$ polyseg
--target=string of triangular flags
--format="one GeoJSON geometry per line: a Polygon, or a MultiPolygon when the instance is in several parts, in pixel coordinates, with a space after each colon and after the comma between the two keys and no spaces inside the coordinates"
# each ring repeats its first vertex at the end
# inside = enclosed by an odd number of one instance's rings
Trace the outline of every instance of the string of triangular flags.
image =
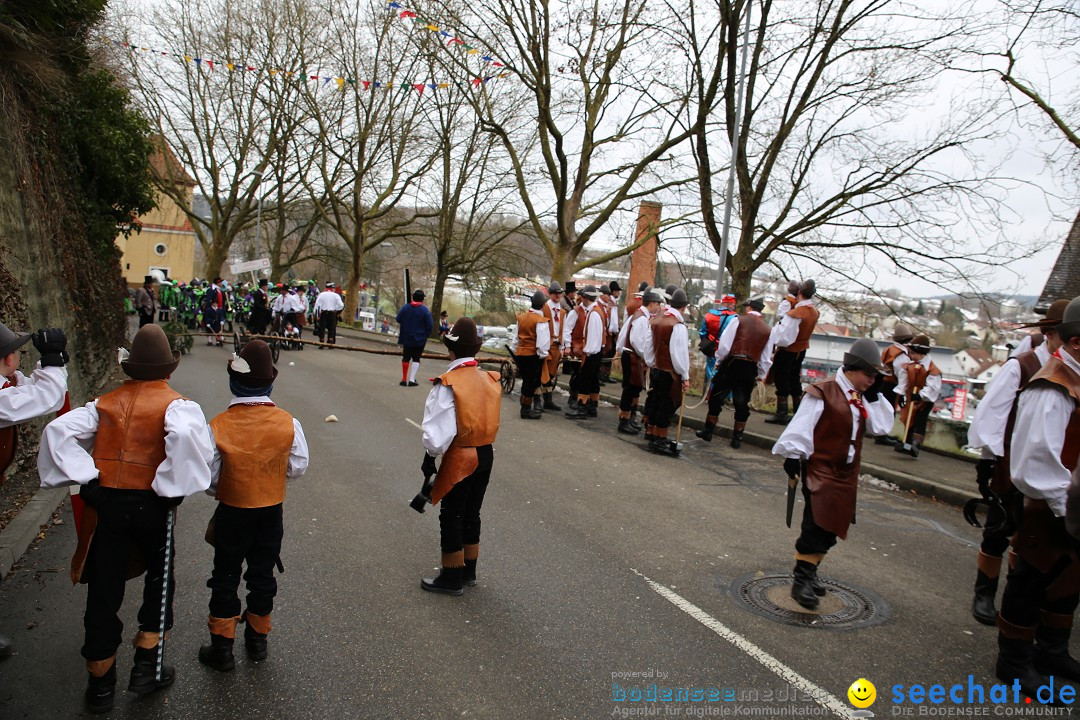
{"type": "MultiPolygon", "coordinates": [[[[224,68],[228,72],[265,72],[270,76],[296,80],[302,82],[319,82],[323,87],[334,83],[339,90],[344,90],[345,86],[359,84],[364,91],[401,89],[406,90],[413,89],[422,95],[426,89],[434,91],[451,87],[467,87],[463,82],[424,82],[420,83],[389,81],[361,80],[345,76],[329,76],[294,70],[283,70],[276,68],[261,68],[244,62],[224,61],[201,57],[192,53],[169,52],[120,40],[113,40],[114,45],[127,49],[133,55],[145,54],[152,56],[173,58],[188,63],[192,63],[199,69],[205,68],[210,73],[217,67],[224,68]]],[[[479,54],[479,50],[467,44],[447,31],[423,20],[425,28],[448,38],[448,46],[460,46],[467,54],[479,54]]],[[[475,88],[489,81],[509,77],[510,73],[504,71],[493,74],[473,75],[468,84],[475,88]]],[[[398,2],[389,2],[388,9],[400,10],[399,19],[413,19],[422,22],[416,12],[404,9],[398,2]]],[[[481,56],[481,61],[493,68],[504,68],[503,64],[488,56],[481,56]]]]}
{"type": "MultiPolygon", "coordinates": [[[[447,29],[441,28],[432,22],[422,17],[415,11],[407,8],[395,0],[390,0],[386,8],[398,11],[398,18],[404,20],[413,19],[417,26],[440,35],[445,41],[446,47],[458,47],[468,55],[480,55],[481,50],[470,45],[447,29]]],[[[505,67],[503,63],[499,62],[496,58],[489,55],[481,55],[479,59],[488,67],[497,68],[505,67]]],[[[487,76],[484,80],[490,79],[497,76],[487,76]]]]}

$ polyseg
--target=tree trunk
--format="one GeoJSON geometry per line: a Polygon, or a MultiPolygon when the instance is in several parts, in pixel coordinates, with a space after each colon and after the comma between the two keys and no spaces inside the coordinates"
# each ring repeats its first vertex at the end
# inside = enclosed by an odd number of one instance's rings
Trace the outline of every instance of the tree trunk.
{"type": "Polygon", "coordinates": [[[750,298],[752,274],[752,269],[748,267],[740,267],[736,260],[736,267],[731,271],[729,283],[730,291],[738,300],[740,304],[750,298]]]}
{"type": "Polygon", "coordinates": [[[434,320],[433,332],[433,336],[438,337],[438,327],[443,301],[445,284],[447,280],[447,274],[444,268],[443,257],[437,257],[436,273],[430,305],[430,309],[434,320]]]}
{"type": "Polygon", "coordinates": [[[343,313],[345,321],[351,323],[356,319],[357,304],[359,288],[362,281],[364,248],[362,238],[357,238],[353,245],[348,280],[346,284],[346,294],[344,299],[345,307],[343,313]]]}
{"type": "Polygon", "coordinates": [[[220,276],[222,267],[226,259],[228,252],[228,243],[221,238],[215,237],[207,250],[204,268],[204,279],[212,279],[220,276]]]}

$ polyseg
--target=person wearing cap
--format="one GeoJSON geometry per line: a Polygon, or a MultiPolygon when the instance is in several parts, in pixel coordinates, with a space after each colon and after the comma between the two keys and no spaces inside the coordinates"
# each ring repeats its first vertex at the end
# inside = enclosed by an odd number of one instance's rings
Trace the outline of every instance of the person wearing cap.
{"type": "MultiPolygon", "coordinates": [[[[883,350],[881,356],[881,362],[885,370],[882,391],[887,400],[897,407],[897,397],[895,392],[899,378],[905,373],[904,369],[911,360],[907,346],[914,337],[914,329],[905,323],[899,322],[894,327],[891,345],[883,350]]],[[[875,439],[875,444],[895,446],[899,439],[883,434],[875,439]]]]}
{"type": "Polygon", "coordinates": [[[516,346],[514,353],[515,361],[522,379],[520,418],[525,419],[538,419],[542,418],[541,400],[538,394],[541,384],[544,363],[551,347],[551,326],[543,311],[548,298],[542,290],[536,290],[530,299],[531,307],[516,316],[517,327],[516,346]]]}
{"type": "Polygon", "coordinates": [[[430,311],[424,303],[425,295],[423,290],[418,289],[413,292],[411,301],[402,306],[397,313],[396,320],[399,327],[398,344],[402,346],[402,375],[401,386],[413,387],[418,386],[416,379],[423,351],[434,327],[434,322],[430,311]]]}
{"type": "Polygon", "coordinates": [[[438,334],[440,338],[450,330],[450,325],[448,317],[448,313],[445,309],[440,312],[438,330],[438,334]]]}
{"type": "Polygon", "coordinates": [[[576,283],[574,280],[570,280],[565,283],[565,288],[562,301],[562,306],[565,314],[569,314],[577,303],[576,287],[576,283]]]}
{"type": "Polygon", "coordinates": [[[1009,463],[1011,481],[1024,500],[1018,529],[1012,541],[1013,553],[997,619],[998,645],[995,676],[1008,683],[1018,682],[1022,693],[1035,697],[1037,690],[1054,676],[1080,682],[1080,664],[1068,654],[1074,612],[1078,603],[1076,550],[1080,536],[1080,483],[1076,476],[1080,455],[1080,296],[1067,303],[1056,331],[1060,346],[1020,392],[1011,441],[1009,463]]]}
{"type": "Polygon", "coordinates": [[[600,293],[596,286],[588,285],[581,292],[581,303],[567,317],[563,340],[564,350],[580,362],[577,374],[571,381],[571,404],[564,416],[573,419],[581,419],[597,416],[600,386],[599,377],[601,362],[607,339],[606,324],[607,319],[598,299],[600,293]]]}
{"type": "Polygon", "coordinates": [[[647,286],[641,294],[641,303],[624,325],[616,341],[616,351],[620,360],[622,372],[622,392],[620,400],[617,431],[624,434],[636,435],[641,432],[642,426],[636,422],[640,395],[645,385],[646,374],[655,360],[652,339],[651,319],[660,311],[661,297],[647,286]]]}
{"type": "Polygon", "coordinates": [[[800,282],[795,280],[790,280],[787,285],[785,297],[779,302],[776,315],[776,324],[778,324],[787,313],[799,302],[798,295],[800,286],[800,282]]]}
{"type": "Polygon", "coordinates": [[[801,370],[810,339],[819,317],[819,313],[812,300],[816,292],[816,286],[813,280],[807,280],[799,286],[797,301],[772,330],[772,342],[776,349],[772,375],[776,386],[777,408],[775,415],[764,422],[785,425],[789,420],[789,396],[793,412],[797,411],[802,394],[801,370]]]}
{"type": "MultiPolygon", "coordinates": [[[[976,465],[976,479],[981,496],[987,499],[996,496],[1005,508],[1013,508],[1019,497],[1009,475],[1012,438],[1020,392],[1049,360],[1061,345],[1056,328],[1061,323],[1068,300],[1061,299],[1051,303],[1045,316],[1031,326],[1039,328],[1045,340],[1033,349],[1008,359],[988,384],[984,395],[977,407],[968,432],[968,447],[981,449],[981,456],[976,465]]],[[[1015,528],[1011,523],[984,527],[977,562],[977,571],[972,608],[973,617],[982,624],[995,625],[997,613],[995,603],[1003,557],[1015,528]]]]}
{"type": "Polygon", "coordinates": [[[675,446],[667,440],[669,427],[683,400],[684,393],[689,387],[690,370],[688,329],[683,319],[682,311],[690,304],[687,295],[681,288],[677,288],[672,294],[665,309],[650,321],[654,359],[650,376],[650,387],[646,405],[646,411],[651,432],[646,434],[650,439],[648,449],[659,454],[673,456],[677,454],[675,446]]]}
{"type": "Polygon", "coordinates": [[[549,324],[549,332],[551,340],[549,352],[544,362],[541,379],[543,387],[543,410],[559,411],[563,408],[553,401],[553,392],[556,387],[560,367],[562,330],[566,312],[562,306],[563,289],[557,282],[552,281],[548,288],[548,299],[543,308],[543,313],[549,324]]]}
{"type": "Polygon", "coordinates": [[[737,316],[735,295],[725,294],[714,299],[713,307],[703,316],[699,329],[699,350],[707,357],[706,366],[706,376],[709,380],[714,377],[717,360],[715,356],[719,339],[730,322],[737,316]]]}
{"type": "Polygon", "coordinates": [[[344,302],[341,296],[336,290],[336,284],[328,281],[325,286],[325,290],[318,295],[314,304],[314,312],[317,319],[317,332],[320,342],[325,342],[331,345],[336,344],[336,328],[340,313],[344,310],[344,302]]]}
{"type": "Polygon", "coordinates": [[[247,323],[249,333],[257,335],[265,334],[271,319],[269,304],[269,299],[267,293],[268,279],[260,278],[258,288],[251,292],[251,309],[247,323]]]}
{"type": "Polygon", "coordinates": [[[893,406],[879,394],[884,374],[879,349],[873,340],[864,338],[856,341],[844,355],[842,368],[833,378],[810,386],[804,400],[772,449],[772,454],[784,457],[784,470],[790,478],[801,478],[804,507],[800,533],[795,545],[795,568],[791,596],[801,607],[815,610],[826,590],[817,577],[818,566],[838,539],[845,539],[855,513],[863,436],[889,432],[894,418],[893,406]]]}
{"type": "Polygon", "coordinates": [[[610,377],[612,366],[610,360],[615,357],[615,345],[619,332],[620,326],[618,308],[618,298],[621,293],[621,288],[616,280],[600,286],[601,294],[599,300],[600,307],[604,314],[606,335],[602,358],[609,361],[600,363],[599,380],[601,384],[607,384],[613,382],[610,377]]]}
{"type": "Polygon", "coordinates": [[[301,477],[308,467],[309,451],[301,423],[269,399],[279,370],[273,364],[270,348],[263,340],[250,340],[228,363],[229,386],[233,397],[228,408],[209,422],[215,449],[210,466],[211,481],[207,494],[219,500],[206,536],[214,548],[213,570],[207,585],[211,591],[208,622],[211,642],[198,650],[200,662],[222,672],[234,669],[233,648],[237,624],[245,622],[245,645],[249,659],[258,661],[267,657],[267,636],[271,628],[271,613],[278,585],[273,571],[280,555],[283,532],[283,508],[287,481],[301,477]],[[245,561],[248,569],[243,575],[248,592],[243,613],[237,593],[245,561]]]}
{"type": "MultiPolygon", "coordinates": [[[[5,482],[5,474],[14,461],[18,447],[18,426],[30,420],[59,411],[64,406],[67,388],[67,368],[66,336],[62,330],[53,328],[40,330],[32,334],[12,332],[5,324],[0,323],[0,436],[0,486],[5,482]],[[18,370],[23,352],[21,348],[31,341],[40,355],[40,359],[29,378],[18,370]]],[[[0,634],[0,659],[10,656],[13,650],[12,641],[7,637],[0,634]]]]}
{"type": "Polygon", "coordinates": [[[126,581],[146,570],[128,690],[143,695],[172,684],[175,670],[166,665],[158,681],[156,671],[160,634],[171,629],[175,576],[169,575],[164,626],[160,624],[169,511],[186,497],[209,489],[213,444],[201,407],[169,387],[168,379],[181,360],[158,325],[146,325],[135,334],[130,351],[120,350],[120,366],[129,379],[116,389],[53,420],[43,431],[37,466],[43,488],[78,484],[85,504],[76,553],[71,566],[72,581],[88,583],[82,652],[90,676],[85,698],[89,712],[106,712],[112,707],[116,681],[116,656],[124,626],[118,615],[123,602],[126,581]]]}
{"type": "Polygon", "coordinates": [[[734,407],[734,423],[730,445],[734,448],[739,448],[750,413],[750,400],[756,383],[766,377],[772,361],[771,330],[762,317],[761,312],[764,307],[764,298],[749,299],[744,305],[748,309],[744,315],[731,317],[718,340],[714,357],[718,367],[710,384],[708,412],[704,428],[696,433],[698,437],[708,442],[712,439],[725,398],[730,393],[734,407]]]}
{"type": "Polygon", "coordinates": [[[907,428],[911,416],[910,428],[902,443],[897,444],[893,449],[898,452],[903,452],[917,458],[927,430],[928,419],[941,392],[942,378],[941,371],[930,359],[929,354],[931,349],[929,336],[922,334],[914,336],[908,347],[911,360],[905,366],[899,377],[895,392],[901,409],[900,421],[907,428]]]}
{"type": "Polygon", "coordinates": [[[475,356],[481,345],[474,320],[463,316],[442,339],[450,355],[450,363],[446,372],[435,380],[426,402],[422,427],[425,453],[421,469],[426,477],[436,476],[430,495],[432,505],[441,504],[439,520],[440,525],[441,571],[437,577],[421,579],[421,587],[427,591],[453,595],[463,595],[463,585],[475,586],[481,527],[480,512],[493,465],[493,446],[499,427],[501,392],[498,372],[480,370],[475,356]],[[436,460],[440,455],[443,461],[436,468],[436,460]]]}
{"type": "Polygon", "coordinates": [[[134,305],[138,315],[140,328],[146,325],[154,322],[157,306],[157,300],[154,285],[157,281],[156,277],[152,275],[145,275],[143,285],[135,290],[134,299],[134,305]]]}

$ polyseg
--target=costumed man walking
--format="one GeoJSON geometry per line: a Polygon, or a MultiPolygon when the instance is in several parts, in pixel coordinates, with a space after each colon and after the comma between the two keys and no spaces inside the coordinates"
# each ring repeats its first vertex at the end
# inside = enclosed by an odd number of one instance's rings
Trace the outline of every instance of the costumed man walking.
{"type": "Polygon", "coordinates": [[[582,302],[567,319],[567,328],[564,332],[564,347],[568,335],[570,354],[580,361],[575,388],[577,400],[566,412],[565,416],[572,419],[581,419],[597,416],[600,386],[599,377],[601,363],[607,340],[606,316],[598,301],[599,291],[596,286],[588,285],[581,292],[582,302]]]}
{"type": "Polygon", "coordinates": [[[708,411],[704,428],[695,434],[707,442],[712,439],[725,398],[730,392],[734,408],[734,424],[730,444],[732,448],[739,448],[750,413],[750,400],[756,383],[765,378],[772,362],[771,330],[762,317],[761,312],[764,307],[764,298],[752,298],[743,305],[748,308],[744,315],[732,317],[719,337],[715,354],[717,368],[710,385],[708,411]]]}
{"type": "Polygon", "coordinates": [[[1047,674],[1080,682],[1080,665],[1068,654],[1069,643],[1080,583],[1080,567],[1076,559],[1076,538],[1080,536],[1080,486],[1071,483],[1080,459],[1080,297],[1070,300],[1056,329],[1060,347],[1021,391],[1011,440],[1009,466],[1012,483],[1023,496],[1023,510],[1018,530],[1012,541],[1016,562],[1011,561],[998,617],[998,653],[994,674],[1006,683],[1018,682],[1022,693],[1038,700],[1036,690],[1048,681],[1047,674]]]}
{"type": "MultiPolygon", "coordinates": [[[[67,388],[67,368],[66,337],[62,330],[52,328],[40,330],[32,334],[16,333],[0,322],[0,419],[0,486],[6,481],[5,474],[15,460],[18,444],[18,427],[23,423],[58,411],[64,406],[67,388]],[[32,341],[41,358],[29,378],[19,371],[23,346],[32,341]]],[[[0,660],[9,656],[14,652],[11,638],[0,634],[0,660]]]]}
{"type": "Polygon", "coordinates": [[[719,339],[731,320],[738,315],[735,309],[736,299],[731,293],[715,298],[713,307],[703,316],[699,329],[699,348],[706,357],[706,378],[708,383],[715,375],[715,369],[718,361],[716,355],[719,339]]]}
{"type": "Polygon", "coordinates": [[[52,421],[44,430],[37,464],[43,488],[78,484],[85,506],[78,545],[71,569],[72,581],[88,583],[82,652],[90,675],[84,701],[92,713],[107,712],[113,706],[116,678],[116,657],[124,625],[117,615],[123,603],[126,581],[145,572],[134,658],[127,690],[144,695],[173,684],[174,668],[166,665],[156,672],[166,632],[172,627],[175,578],[171,571],[165,584],[165,563],[174,569],[173,554],[166,559],[175,508],[185,497],[208,489],[213,446],[201,407],[173,390],[166,381],[179,364],[180,352],[171,350],[168,339],[158,325],[146,325],[135,334],[130,353],[120,351],[120,367],[130,379],[115,390],[52,421]],[[165,609],[164,625],[160,624],[163,605],[165,609]]]}
{"type": "Polygon", "coordinates": [[[336,284],[328,281],[325,285],[326,289],[317,296],[314,306],[314,312],[317,319],[317,331],[320,342],[325,342],[332,345],[336,344],[336,329],[339,315],[344,309],[344,302],[341,296],[336,290],[336,284]]]}
{"type": "MultiPolygon", "coordinates": [[[[1032,326],[1040,328],[1045,340],[1034,349],[1010,358],[988,384],[985,394],[977,407],[968,432],[968,446],[981,449],[981,456],[976,465],[976,479],[981,496],[987,500],[997,499],[1006,511],[1013,511],[1022,498],[1013,486],[1009,473],[1012,438],[1020,392],[1060,347],[1056,326],[1061,323],[1068,300],[1057,300],[1050,305],[1045,317],[1032,326]]],[[[972,614],[977,621],[987,625],[997,624],[995,603],[1003,557],[1015,528],[1014,522],[1006,521],[994,526],[988,525],[984,528],[978,557],[972,614]]]]}
{"type": "Polygon", "coordinates": [[[541,400],[538,394],[540,389],[543,366],[551,346],[551,325],[542,311],[548,299],[543,291],[538,290],[532,295],[530,309],[517,315],[517,327],[515,359],[522,381],[520,418],[525,419],[540,419],[542,415],[541,400]]]}
{"type": "Polygon", "coordinates": [[[921,334],[914,337],[908,347],[911,360],[901,374],[895,391],[901,408],[901,421],[907,428],[910,416],[910,428],[902,443],[897,444],[894,448],[897,452],[903,452],[917,458],[926,433],[929,417],[937,400],[940,396],[942,380],[941,372],[928,356],[931,349],[929,337],[921,334]]]}
{"type": "Polygon", "coordinates": [[[153,286],[157,281],[155,277],[151,275],[145,275],[142,287],[136,289],[134,296],[134,303],[139,319],[139,327],[153,323],[156,315],[157,302],[155,290],[153,286]]]}
{"type": "Polygon", "coordinates": [[[560,366],[562,338],[562,330],[566,312],[562,307],[563,288],[554,280],[548,287],[548,299],[543,308],[544,317],[548,320],[551,340],[549,352],[545,360],[542,374],[543,390],[543,409],[557,411],[563,409],[553,401],[553,393],[557,383],[560,366]]]}
{"type": "Polygon", "coordinates": [[[399,326],[398,344],[402,346],[402,379],[399,386],[417,387],[416,377],[420,364],[421,356],[434,328],[434,321],[430,311],[424,303],[425,293],[419,289],[413,292],[411,301],[402,306],[397,313],[396,320],[399,326]]]}
{"type": "Polygon", "coordinates": [[[278,370],[274,367],[269,346],[259,338],[248,342],[228,364],[229,385],[233,396],[228,408],[209,423],[215,448],[210,467],[211,483],[207,493],[219,500],[206,536],[214,548],[213,572],[207,584],[211,591],[208,622],[211,642],[199,649],[199,661],[223,673],[235,667],[233,648],[237,623],[246,622],[244,637],[248,658],[255,661],[266,659],[273,604],[278,589],[273,567],[279,562],[283,533],[283,508],[287,481],[302,477],[309,464],[308,445],[300,422],[269,399],[278,370]],[[248,569],[243,575],[248,591],[243,614],[237,593],[245,561],[248,569]]]}
{"type": "Polygon", "coordinates": [[[601,285],[601,293],[600,302],[605,315],[606,338],[602,364],[600,370],[600,380],[603,385],[614,382],[611,378],[612,360],[616,357],[615,346],[620,329],[620,324],[618,304],[618,299],[621,294],[621,287],[617,281],[611,281],[608,285],[601,285]]]}
{"type": "Polygon", "coordinates": [[[251,293],[252,305],[247,324],[248,330],[251,334],[261,335],[266,333],[267,327],[271,320],[269,305],[269,298],[267,293],[268,279],[260,278],[258,288],[251,293]]]}
{"type": "MultiPolygon", "coordinates": [[[[882,395],[897,408],[896,388],[900,377],[904,374],[906,365],[911,361],[907,346],[912,340],[914,336],[914,329],[905,323],[897,323],[893,328],[892,344],[883,350],[881,356],[881,362],[885,370],[882,389],[882,395]]],[[[895,445],[899,440],[888,435],[882,435],[875,438],[875,443],[881,445],[895,445]]]]}
{"type": "Polygon", "coordinates": [[[463,585],[475,586],[481,527],[480,513],[493,465],[493,446],[499,427],[501,391],[497,373],[480,369],[474,357],[482,345],[472,318],[462,317],[442,339],[450,354],[450,363],[446,372],[437,379],[427,399],[422,426],[425,454],[421,468],[425,476],[436,478],[430,494],[432,505],[441,503],[440,516],[441,571],[437,577],[421,579],[421,587],[427,591],[455,595],[463,595],[463,585]],[[437,468],[435,459],[440,456],[442,460],[437,468]]]}
{"type": "Polygon", "coordinates": [[[810,339],[819,317],[819,313],[812,300],[816,292],[816,286],[813,280],[807,280],[799,286],[797,301],[772,330],[772,341],[776,351],[773,362],[772,375],[776,386],[777,402],[776,414],[764,422],[772,424],[786,424],[789,420],[789,396],[791,400],[792,412],[797,412],[802,394],[801,370],[810,339]]]}
{"type": "Polygon", "coordinates": [[[670,297],[667,308],[650,321],[654,354],[654,364],[650,373],[650,386],[646,409],[650,429],[648,450],[656,453],[671,456],[677,455],[677,448],[667,440],[669,427],[674,416],[682,404],[684,393],[689,388],[690,367],[688,330],[681,313],[689,303],[687,295],[681,288],[677,288],[670,297]]]}
{"type": "Polygon", "coordinates": [[[772,453],[784,457],[784,469],[789,477],[789,526],[796,484],[801,477],[804,508],[800,533],[795,545],[795,567],[791,597],[804,608],[815,611],[826,590],[817,577],[818,566],[838,539],[845,539],[855,513],[863,434],[881,434],[891,429],[894,416],[892,405],[880,396],[883,369],[880,363],[880,353],[874,341],[864,338],[856,341],[843,356],[843,366],[833,379],[811,385],[804,400],[772,449],[772,453]]]}
{"type": "Polygon", "coordinates": [[[621,363],[622,375],[622,391],[619,408],[618,433],[637,435],[643,427],[636,422],[640,395],[645,386],[647,373],[655,358],[652,343],[651,319],[660,311],[660,296],[647,287],[641,294],[641,304],[627,320],[618,336],[616,350],[621,363]]]}

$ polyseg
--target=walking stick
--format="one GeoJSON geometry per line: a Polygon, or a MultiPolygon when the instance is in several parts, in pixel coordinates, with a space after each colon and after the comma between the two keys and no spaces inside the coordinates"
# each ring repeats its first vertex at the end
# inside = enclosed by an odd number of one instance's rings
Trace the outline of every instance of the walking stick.
{"type": "Polygon", "coordinates": [[[165,638],[166,615],[168,603],[168,587],[171,570],[171,560],[173,540],[173,534],[175,519],[176,506],[171,506],[168,511],[166,520],[167,524],[166,531],[165,554],[163,569],[163,583],[162,596],[159,620],[159,632],[155,680],[160,683],[162,679],[165,638]]]}
{"type": "Polygon", "coordinates": [[[683,418],[685,405],[685,401],[680,404],[679,414],[679,418],[676,435],[676,440],[672,443],[671,447],[673,454],[678,454],[683,450],[683,445],[681,442],[681,431],[683,424],[683,418]]]}
{"type": "Polygon", "coordinates": [[[908,441],[909,434],[915,410],[915,404],[920,388],[913,388],[911,395],[912,400],[907,403],[910,407],[905,427],[903,442],[898,444],[894,449],[898,452],[911,452],[911,445],[908,441]]]}

